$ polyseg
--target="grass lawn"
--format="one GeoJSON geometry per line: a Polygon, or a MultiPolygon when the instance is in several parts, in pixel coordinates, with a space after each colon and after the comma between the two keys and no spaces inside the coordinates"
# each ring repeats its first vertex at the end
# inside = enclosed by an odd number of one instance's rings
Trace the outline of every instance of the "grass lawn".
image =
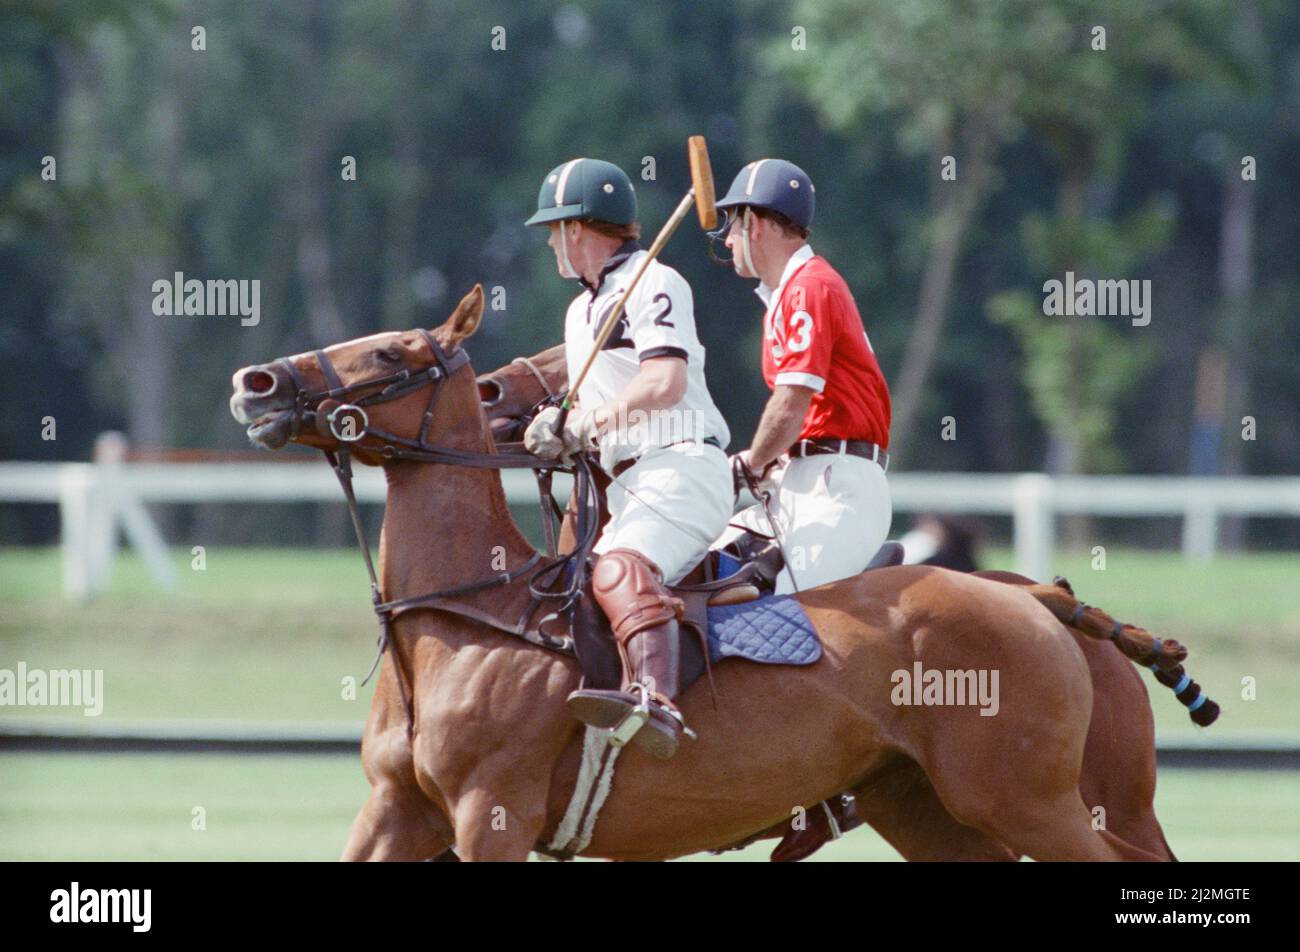
{"type": "MultiPolygon", "coordinates": [[[[38,668],[99,668],[105,670],[105,720],[191,719],[363,722],[370,689],[360,690],[357,700],[343,700],[342,679],[363,677],[372,660],[376,628],[369,608],[367,579],[359,556],[350,550],[208,549],[206,571],[191,571],[188,556],[178,556],[181,584],[175,593],[156,592],[136,559],[120,558],[111,592],[92,604],[77,606],[59,600],[59,557],[55,549],[0,549],[0,668],[14,668],[19,660],[38,668]]],[[[1092,571],[1089,556],[1062,554],[1056,570],[1070,578],[1081,598],[1189,646],[1189,670],[1225,708],[1224,731],[1293,730],[1300,724],[1300,599],[1296,599],[1298,558],[1290,554],[1253,554],[1221,558],[1210,566],[1191,566],[1175,553],[1110,550],[1106,571],[1092,571]],[[1255,678],[1257,700],[1241,700],[1243,677],[1255,678]]],[[[1193,730],[1182,707],[1150,678],[1158,726],[1163,730],[1193,730]]],[[[65,716],[83,719],[79,711],[9,707],[0,710],[0,718],[65,716]]],[[[990,551],[990,567],[1011,567],[1008,552],[990,551]]]]}
{"type": "MultiPolygon", "coordinates": [[[[156,592],[134,557],[120,558],[111,592],[90,605],[69,605],[59,598],[59,556],[54,549],[0,549],[0,668],[102,668],[105,676],[104,721],[204,720],[363,723],[370,689],[344,700],[342,679],[363,676],[372,659],[375,632],[364,568],[354,551],[209,548],[206,571],[197,572],[178,554],[181,584],[175,593],[156,592]]],[[[182,755],[95,755],[0,753],[0,859],[334,859],[368,788],[353,757],[182,755]],[[192,830],[194,808],[203,808],[207,829],[192,830]]],[[[1092,571],[1089,556],[1061,555],[1056,564],[1084,599],[1190,646],[1189,669],[1225,707],[1221,732],[1294,731],[1300,723],[1300,603],[1296,598],[1296,556],[1257,554],[1221,558],[1209,567],[1189,566],[1176,553],[1110,550],[1106,571],[1092,571]],[[1241,700],[1241,678],[1256,678],[1258,701],[1241,700]]],[[[1172,846],[1182,859],[1300,859],[1300,773],[1169,770],[1162,771],[1156,806],[1172,846]]],[[[894,852],[866,829],[824,849],[819,860],[895,859],[894,852]]],[[[1149,679],[1160,730],[1185,734],[1192,729],[1180,704],[1149,679]]],[[[0,719],[67,717],[87,729],[95,724],[77,710],[3,707],[0,719]]],[[[764,860],[771,844],[759,844],[726,860],[764,860]]],[[[989,567],[1010,567],[1009,553],[993,551],[989,567]]]]}
{"type": "MultiPolygon", "coordinates": [[[[6,779],[0,799],[0,860],[334,860],[341,850],[352,817],[369,790],[357,761],[349,757],[185,755],[77,755],[53,753],[0,754],[0,775],[6,779]],[[205,830],[194,830],[194,808],[202,808],[205,830]]],[[[1300,860],[1300,773],[1246,772],[1169,769],[1161,774],[1156,807],[1173,850],[1183,860],[1300,860]]],[[[821,850],[815,858],[823,861],[896,860],[898,855],[870,829],[861,829],[821,850]]],[[[720,858],[731,861],[765,861],[773,843],[765,842],[720,858]]]]}

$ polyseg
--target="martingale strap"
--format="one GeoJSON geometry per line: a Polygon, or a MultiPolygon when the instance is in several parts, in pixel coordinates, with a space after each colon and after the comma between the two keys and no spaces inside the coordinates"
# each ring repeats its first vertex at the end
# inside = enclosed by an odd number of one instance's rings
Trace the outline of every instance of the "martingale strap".
{"type": "MultiPolygon", "coordinates": [[[[513,583],[538,566],[542,559],[541,553],[536,553],[515,569],[477,582],[393,600],[384,599],[355,494],[350,452],[346,447],[336,451],[323,451],[342,487],[357,541],[370,579],[372,606],[380,626],[376,655],[362,685],[367,684],[376,671],[384,654],[393,644],[392,631],[396,618],[407,611],[423,609],[448,611],[487,622],[500,629],[539,646],[573,655],[571,639],[555,638],[527,627],[531,610],[514,626],[510,627],[447,600],[513,583]]],[[[408,678],[401,655],[394,646],[393,655],[401,701],[407,713],[407,737],[413,736],[414,720],[413,705],[407,685],[408,678]]]]}
{"type": "Polygon", "coordinates": [[[414,714],[411,696],[414,686],[392,636],[394,621],[403,613],[416,610],[444,611],[475,619],[549,650],[575,656],[571,636],[554,637],[529,624],[542,600],[561,599],[560,613],[570,610],[582,587],[586,558],[595,539],[598,517],[591,514],[594,484],[587,459],[575,460],[574,472],[580,500],[579,543],[574,553],[558,558],[552,518],[559,508],[551,494],[551,477],[557,465],[519,449],[494,453],[480,453],[430,445],[427,438],[440,390],[450,375],[469,363],[468,353],[459,348],[448,355],[427,330],[419,330],[434,356],[435,365],[418,371],[407,369],[345,386],[323,349],[312,352],[327,383],[327,390],[311,392],[290,358],[278,361],[295,385],[295,402],[290,431],[296,436],[306,425],[316,426],[322,400],[340,401],[362,390],[372,391],[350,403],[338,403],[325,418],[341,447],[337,450],[322,450],[342,487],[353,528],[370,580],[372,605],[380,626],[377,653],[363,685],[374,675],[384,654],[391,645],[399,691],[407,717],[407,738],[414,734],[414,714]],[[454,602],[456,598],[518,581],[542,563],[542,553],[536,553],[517,568],[473,583],[387,601],[383,595],[355,493],[351,457],[354,444],[386,459],[494,469],[529,468],[537,475],[551,563],[538,570],[529,584],[530,604],[518,621],[510,625],[488,614],[454,602]],[[371,426],[363,408],[396,399],[431,385],[432,391],[417,441],[371,426]],[[362,422],[347,439],[333,427],[339,412],[357,412],[362,422]],[[567,583],[558,591],[537,588],[536,579],[553,570],[557,579],[562,569],[567,583]],[[368,439],[379,440],[379,445],[361,443],[368,439]]]}

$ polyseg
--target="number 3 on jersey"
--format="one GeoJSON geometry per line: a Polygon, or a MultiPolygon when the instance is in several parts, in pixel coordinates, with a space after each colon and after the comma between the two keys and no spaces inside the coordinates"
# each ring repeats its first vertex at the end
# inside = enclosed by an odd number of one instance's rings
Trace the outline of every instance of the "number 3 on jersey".
{"type": "Polygon", "coordinates": [[[813,323],[812,317],[808,312],[800,310],[793,314],[789,320],[788,325],[790,336],[786,344],[792,352],[801,352],[807,350],[811,343],[813,323]]]}

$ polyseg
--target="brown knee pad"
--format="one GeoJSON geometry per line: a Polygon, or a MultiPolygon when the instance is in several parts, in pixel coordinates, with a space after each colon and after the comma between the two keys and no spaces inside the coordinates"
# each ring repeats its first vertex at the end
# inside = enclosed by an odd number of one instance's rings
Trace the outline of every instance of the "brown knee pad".
{"type": "Polygon", "coordinates": [[[617,641],[622,647],[634,635],[641,631],[680,619],[684,611],[683,603],[671,595],[662,580],[662,574],[656,565],[637,552],[629,549],[615,549],[599,557],[592,576],[593,595],[611,623],[617,641]]]}

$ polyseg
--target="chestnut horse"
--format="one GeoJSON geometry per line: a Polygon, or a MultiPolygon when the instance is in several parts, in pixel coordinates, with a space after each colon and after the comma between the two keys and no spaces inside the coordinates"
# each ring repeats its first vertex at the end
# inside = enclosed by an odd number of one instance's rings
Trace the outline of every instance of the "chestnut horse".
{"type": "MultiPolygon", "coordinates": [[[[1174,859],[1154,811],[1156,760],[1153,719],[1145,682],[1128,659],[1105,643],[1072,628],[1070,632],[1088,663],[1093,692],[1093,705],[1079,787],[1086,805],[1105,805],[1109,829],[1128,842],[1163,858],[1174,859]]],[[[494,436],[501,441],[518,440],[539,403],[567,390],[567,366],[563,345],[558,345],[527,358],[522,358],[478,378],[479,392],[494,436]]],[[[924,774],[911,763],[893,783],[909,790],[907,809],[914,811],[925,803],[943,825],[951,824],[951,818],[942,814],[936,794],[924,774]]],[[[1036,586],[1035,580],[1014,573],[990,570],[972,573],[980,577],[1022,586],[1036,586]]],[[[570,551],[573,544],[572,505],[560,533],[560,552],[570,551]]],[[[932,859],[957,859],[962,855],[962,844],[954,843],[950,853],[942,853],[943,837],[936,836],[933,841],[942,852],[926,855],[932,859]]],[[[898,808],[886,799],[858,805],[859,814],[898,808]]],[[[783,836],[789,828],[788,818],[764,834],[766,838],[783,836]]],[[[923,826],[925,818],[917,815],[915,822],[923,826]]]]}
{"type": "MultiPolygon", "coordinates": [[[[854,791],[861,816],[907,858],[1151,860],[1169,858],[1153,816],[1149,817],[1161,849],[1147,849],[1110,830],[1125,806],[1082,798],[1079,780],[1095,704],[1088,659],[1063,622],[1067,619],[1111,652],[1174,670],[1186,649],[1082,605],[1060,586],[1015,586],[931,567],[909,566],[875,570],[797,595],[824,648],[815,665],[783,668],[728,660],[715,668],[716,704],[699,684],[681,697],[683,712],[700,736],[665,762],[628,747],[584,856],[654,860],[731,846],[842,790],[854,791]],[[928,672],[984,671],[1000,676],[996,716],[972,704],[894,704],[895,676],[916,666],[928,672]],[[1094,822],[1097,805],[1106,808],[1106,824],[1094,822]]],[[[500,619],[517,619],[532,601],[522,570],[539,559],[510,518],[475,378],[460,348],[483,318],[483,290],[476,286],[445,323],[432,331],[388,332],[236,371],[230,408],[255,443],[274,450],[292,441],[384,467],[388,489],[378,573],[380,591],[390,604],[435,588],[452,607],[407,611],[395,617],[363,739],[362,762],[373,791],[352,824],[344,859],[427,859],[453,846],[464,860],[522,860],[556,829],[578,776],[582,731],[563,703],[581,677],[575,661],[502,632],[500,619]]],[[[1150,741],[1149,715],[1111,725],[1150,741]]]]}

